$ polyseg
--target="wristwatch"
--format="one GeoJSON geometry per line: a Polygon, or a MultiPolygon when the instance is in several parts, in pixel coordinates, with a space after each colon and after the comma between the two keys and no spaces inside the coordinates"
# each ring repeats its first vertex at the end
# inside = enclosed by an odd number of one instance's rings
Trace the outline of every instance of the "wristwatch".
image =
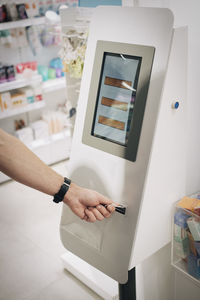
{"type": "Polygon", "coordinates": [[[68,190],[70,186],[71,182],[71,180],[65,177],[64,178],[64,182],[61,186],[59,191],[55,194],[53,200],[55,203],[59,203],[59,202],[63,201],[64,197],[68,190]]]}

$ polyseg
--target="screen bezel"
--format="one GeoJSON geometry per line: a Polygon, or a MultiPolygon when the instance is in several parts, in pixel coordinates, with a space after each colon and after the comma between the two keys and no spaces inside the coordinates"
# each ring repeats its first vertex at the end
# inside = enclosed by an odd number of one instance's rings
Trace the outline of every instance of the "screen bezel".
{"type": "Polygon", "coordinates": [[[137,154],[140,136],[144,114],[150,79],[154,56],[155,48],[151,46],[136,45],[132,44],[104,41],[99,40],[97,43],[91,80],[88,100],[85,121],[82,139],[82,142],[87,145],[130,161],[136,161],[137,154]],[[98,99],[98,95],[100,82],[103,65],[104,53],[110,53],[128,55],[137,57],[141,57],[141,62],[136,95],[133,115],[132,116],[131,124],[128,141],[126,145],[123,145],[92,135],[94,117],[96,112],[96,107],[98,99]]]}

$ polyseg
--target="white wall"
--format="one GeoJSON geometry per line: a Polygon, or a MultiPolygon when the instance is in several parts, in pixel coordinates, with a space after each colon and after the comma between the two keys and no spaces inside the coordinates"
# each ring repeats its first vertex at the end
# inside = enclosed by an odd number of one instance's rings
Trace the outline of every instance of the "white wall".
{"type": "Polygon", "coordinates": [[[200,190],[200,140],[199,125],[200,103],[199,87],[200,81],[200,12],[200,0],[171,0],[169,6],[173,12],[175,16],[175,25],[188,25],[188,37],[189,41],[188,46],[188,138],[187,167],[186,190],[189,194],[200,190]]]}
{"type": "Polygon", "coordinates": [[[170,8],[173,12],[175,17],[175,26],[188,26],[188,37],[189,41],[188,46],[188,121],[188,130],[187,134],[188,138],[187,155],[187,171],[186,190],[188,194],[193,193],[200,190],[200,140],[199,125],[200,103],[199,89],[200,73],[200,12],[200,0],[141,0],[139,2],[139,6],[166,7],[170,8]]]}
{"type": "MultiPolygon", "coordinates": [[[[180,299],[174,299],[174,271],[170,265],[170,245],[166,246],[147,259],[139,266],[136,269],[136,274],[137,296],[137,300],[182,300],[180,299]]],[[[195,298],[191,300],[196,300],[195,298]]]]}
{"type": "MultiPolygon", "coordinates": [[[[175,26],[188,26],[188,111],[188,117],[187,121],[188,125],[187,140],[187,167],[186,190],[187,194],[190,194],[200,190],[200,117],[200,98],[199,94],[200,78],[200,0],[135,0],[134,4],[138,6],[153,7],[168,7],[173,11],[175,18],[175,26]]],[[[200,300],[200,289],[188,279],[179,273],[175,273],[170,265],[170,247],[166,246],[144,262],[137,270],[137,291],[138,295],[137,300],[195,300],[200,300]]]]}

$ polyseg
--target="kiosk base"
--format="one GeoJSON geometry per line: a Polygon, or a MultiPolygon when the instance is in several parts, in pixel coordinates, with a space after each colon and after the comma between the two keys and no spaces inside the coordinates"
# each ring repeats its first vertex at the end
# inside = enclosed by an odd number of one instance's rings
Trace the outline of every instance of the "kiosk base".
{"type": "Polygon", "coordinates": [[[127,283],[123,284],[120,284],[119,282],[119,300],[136,300],[136,276],[135,267],[128,272],[128,279],[127,283]]]}
{"type": "Polygon", "coordinates": [[[114,280],[95,268],[72,253],[68,251],[60,257],[63,262],[64,268],[72,274],[87,286],[104,299],[107,300],[119,300],[118,295],[118,285],[117,281],[114,280]]]}

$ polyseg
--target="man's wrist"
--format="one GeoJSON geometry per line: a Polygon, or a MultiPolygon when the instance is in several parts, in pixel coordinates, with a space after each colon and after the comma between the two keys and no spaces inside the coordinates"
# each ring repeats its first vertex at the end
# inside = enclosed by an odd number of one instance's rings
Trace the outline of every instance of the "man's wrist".
{"type": "Polygon", "coordinates": [[[77,198],[76,195],[77,187],[78,187],[75,183],[71,182],[68,192],[66,193],[64,197],[63,202],[69,206],[70,206],[72,201],[77,198]]]}
{"type": "Polygon", "coordinates": [[[64,198],[69,189],[71,182],[71,180],[65,177],[64,176],[64,180],[60,187],[59,191],[55,194],[53,200],[55,203],[59,203],[59,202],[63,201],[64,198]]]}

